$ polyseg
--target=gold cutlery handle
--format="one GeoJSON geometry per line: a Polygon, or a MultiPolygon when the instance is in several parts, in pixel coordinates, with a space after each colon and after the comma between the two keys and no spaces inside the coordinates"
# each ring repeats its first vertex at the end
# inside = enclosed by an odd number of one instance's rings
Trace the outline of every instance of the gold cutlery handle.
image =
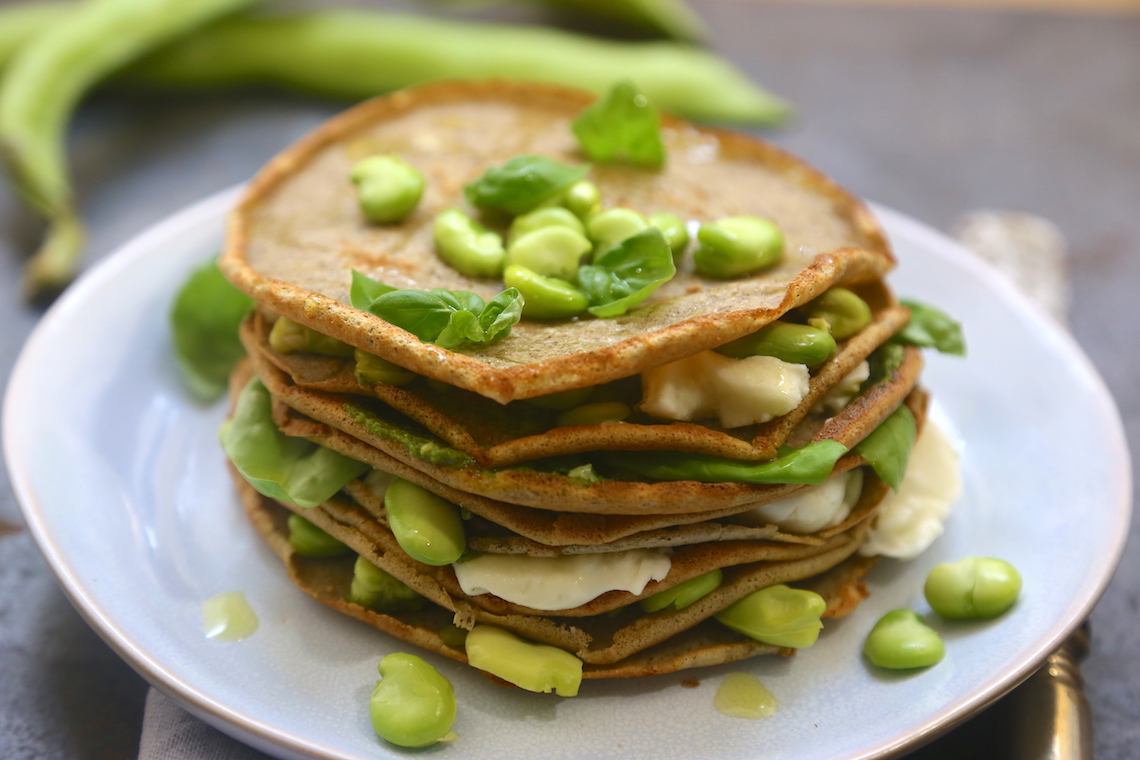
{"type": "Polygon", "coordinates": [[[1093,760],[1092,722],[1090,708],[1084,693],[1079,663],[1088,652],[1090,634],[1087,621],[1014,693],[1014,760],[1093,760]]]}

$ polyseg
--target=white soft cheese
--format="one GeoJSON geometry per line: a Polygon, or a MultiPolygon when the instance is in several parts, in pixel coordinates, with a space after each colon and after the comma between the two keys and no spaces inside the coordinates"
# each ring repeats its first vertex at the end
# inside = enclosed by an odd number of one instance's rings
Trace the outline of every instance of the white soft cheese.
{"type": "Polygon", "coordinates": [[[845,408],[858,393],[861,386],[870,376],[870,367],[868,361],[863,361],[835,385],[829,389],[816,405],[815,410],[834,415],[845,408]]]}
{"type": "Polygon", "coordinates": [[[464,594],[473,595],[489,593],[513,603],[540,610],[553,611],[570,609],[584,604],[609,591],[622,590],[639,595],[651,580],[663,580],[672,566],[669,556],[657,550],[639,549],[620,552],[544,557],[486,554],[452,565],[464,594]]]}
{"type": "Polygon", "coordinates": [[[898,491],[889,493],[880,507],[866,542],[859,552],[865,555],[881,555],[903,559],[912,559],[926,549],[943,531],[943,523],[962,492],[962,481],[958,456],[946,434],[935,424],[928,422],[913,448],[905,475],[898,491]]]}
{"type": "Polygon", "coordinates": [[[812,533],[838,525],[846,519],[861,495],[863,483],[863,473],[861,468],[856,468],[789,497],[756,508],[738,516],[738,520],[754,525],[775,524],[782,530],[797,533],[812,533]]]}
{"type": "Polygon", "coordinates": [[[808,392],[809,374],[805,365],[787,363],[774,357],[756,356],[739,359],[723,356],[710,350],[642,373],[643,395],[642,410],[656,417],[686,421],[715,415],[724,427],[732,428],[766,421],[785,414],[796,408],[808,392]]]}

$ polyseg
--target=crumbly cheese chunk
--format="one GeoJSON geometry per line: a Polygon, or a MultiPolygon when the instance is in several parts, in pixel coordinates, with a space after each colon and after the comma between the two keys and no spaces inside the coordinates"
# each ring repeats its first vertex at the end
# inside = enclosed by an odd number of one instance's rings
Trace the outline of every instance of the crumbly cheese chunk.
{"type": "Polygon", "coordinates": [[[684,421],[715,416],[725,428],[732,428],[767,421],[796,409],[808,391],[809,375],[806,365],[788,363],[774,357],[756,356],[739,359],[723,356],[710,350],[642,373],[643,397],[642,410],[656,417],[684,421]]]}
{"type": "Polygon", "coordinates": [[[880,507],[866,542],[859,552],[865,555],[881,555],[902,559],[911,559],[917,556],[942,534],[944,521],[962,492],[962,480],[958,455],[947,435],[936,425],[928,421],[913,448],[905,475],[898,491],[889,493],[880,507]]]}
{"type": "Polygon", "coordinates": [[[832,415],[833,415],[845,408],[858,393],[861,386],[870,377],[870,367],[868,361],[863,361],[835,385],[829,389],[816,405],[814,409],[832,415]]]}
{"type": "Polygon", "coordinates": [[[862,468],[857,468],[834,477],[819,485],[808,488],[794,495],[759,507],[737,516],[738,520],[754,525],[775,524],[782,530],[797,533],[812,533],[838,525],[845,520],[860,497],[864,480],[862,468]]]}
{"type": "Polygon", "coordinates": [[[490,593],[507,601],[540,610],[553,611],[570,609],[582,605],[609,591],[622,590],[639,595],[651,580],[663,580],[672,566],[668,555],[658,550],[638,549],[621,552],[540,557],[486,554],[452,565],[463,592],[469,595],[490,593]]]}

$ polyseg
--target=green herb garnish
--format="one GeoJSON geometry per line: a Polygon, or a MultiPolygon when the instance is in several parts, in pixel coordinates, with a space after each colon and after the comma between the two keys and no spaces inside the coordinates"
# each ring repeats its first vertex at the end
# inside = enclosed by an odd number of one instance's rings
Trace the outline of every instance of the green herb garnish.
{"type": "Polygon", "coordinates": [[[661,231],[652,226],[596,254],[591,265],[580,266],[577,274],[578,286],[590,296],[589,312],[599,317],[612,317],[621,315],[646,299],[656,290],[675,275],[676,269],[671,251],[661,231]]]}
{"type": "Polygon", "coordinates": [[[225,392],[229,374],[245,352],[238,335],[238,328],[253,303],[252,299],[229,282],[217,267],[216,261],[211,261],[192,272],[179,291],[170,314],[170,321],[177,364],[186,385],[194,395],[204,400],[213,400],[225,392]]]}
{"type": "Polygon", "coordinates": [[[500,167],[492,167],[486,170],[482,177],[466,186],[464,192],[468,201],[480,209],[500,209],[516,216],[532,210],[584,178],[589,166],[571,166],[542,155],[523,154],[511,158],[500,167]]]}
{"type": "Polygon", "coordinates": [[[865,458],[881,479],[889,485],[893,490],[897,491],[905,474],[910,454],[917,432],[917,427],[914,415],[906,405],[902,405],[889,416],[862,441],[854,447],[853,451],[865,458]]]}
{"type": "Polygon", "coordinates": [[[506,335],[521,316],[523,301],[517,289],[511,288],[503,291],[487,302],[474,293],[467,291],[396,289],[354,270],[350,296],[353,307],[373,314],[417,336],[421,341],[435,344],[445,348],[454,348],[466,342],[487,343],[506,335]]]}
{"type": "Polygon", "coordinates": [[[944,312],[934,307],[916,301],[902,300],[902,304],[911,310],[911,318],[907,324],[895,337],[902,342],[921,347],[932,347],[943,353],[960,356],[964,356],[966,352],[965,340],[959,323],[944,312]]]}
{"type": "Polygon", "coordinates": [[[810,443],[800,449],[784,449],[777,459],[764,463],[747,462],[679,452],[619,452],[608,455],[607,462],[616,467],[643,476],[666,481],[691,480],[710,483],[725,482],[737,482],[763,484],[820,484],[829,477],[835,464],[848,450],[843,444],[832,440],[823,440],[810,443]]]}
{"type": "Polygon", "coordinates": [[[571,126],[584,153],[591,159],[602,163],[623,162],[656,167],[664,165],[666,156],[660,135],[660,118],[657,110],[631,82],[620,82],[613,87],[605,97],[581,113],[571,126]]]}

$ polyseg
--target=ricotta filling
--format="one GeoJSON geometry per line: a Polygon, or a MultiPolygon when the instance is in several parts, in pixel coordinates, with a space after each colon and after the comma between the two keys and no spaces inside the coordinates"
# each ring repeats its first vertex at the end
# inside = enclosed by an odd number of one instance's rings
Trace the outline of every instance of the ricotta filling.
{"type": "Polygon", "coordinates": [[[809,372],[805,365],[788,363],[771,356],[755,356],[738,359],[724,356],[713,351],[704,351],[693,356],[645,371],[642,375],[643,395],[641,410],[656,417],[685,421],[716,416],[724,428],[733,428],[767,421],[790,412],[798,406],[809,391],[809,372]]]}
{"type": "Polygon", "coordinates": [[[862,468],[856,468],[843,474],[833,477],[821,484],[804,490],[792,496],[757,507],[736,517],[741,521],[751,525],[776,524],[781,530],[795,533],[814,533],[840,524],[846,519],[858,501],[862,492],[864,478],[862,468]]]}
{"type": "Polygon", "coordinates": [[[814,408],[831,416],[843,410],[858,393],[862,385],[870,377],[870,367],[868,362],[864,360],[825,393],[814,408]]]}
{"type": "Polygon", "coordinates": [[[911,559],[917,556],[942,534],[944,521],[963,491],[959,458],[948,436],[936,425],[928,421],[914,445],[904,478],[897,492],[888,493],[880,507],[866,542],[860,549],[862,555],[880,555],[903,559],[911,559]]]}
{"type": "Polygon", "coordinates": [[[664,580],[671,567],[671,559],[660,550],[638,549],[621,552],[541,557],[518,555],[486,554],[452,565],[463,593],[470,595],[492,594],[509,602],[544,611],[566,610],[581,606],[609,591],[620,590],[639,595],[651,580],[664,580]]]}

